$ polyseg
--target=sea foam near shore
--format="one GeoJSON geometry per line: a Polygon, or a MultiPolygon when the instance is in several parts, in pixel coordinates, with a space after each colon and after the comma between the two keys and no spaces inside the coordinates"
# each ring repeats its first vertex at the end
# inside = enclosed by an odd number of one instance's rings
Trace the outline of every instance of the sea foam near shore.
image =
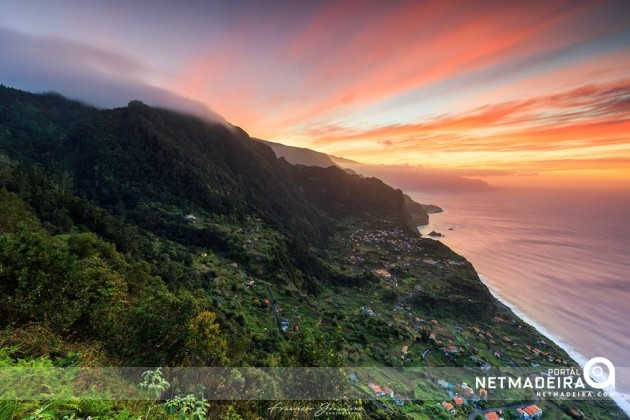
{"type": "MultiPolygon", "coordinates": [[[[489,290],[493,297],[510,309],[516,316],[529,325],[533,327],[542,335],[562,349],[563,349],[582,369],[588,360],[588,358],[577,351],[568,344],[556,337],[550,332],[542,326],[526,316],[519,308],[502,297],[499,290],[491,285],[487,278],[482,274],[478,273],[479,279],[489,290]]],[[[624,394],[611,388],[607,388],[606,392],[613,393],[612,400],[630,417],[630,402],[624,394]]]]}
{"type": "Polygon", "coordinates": [[[433,194],[425,192],[410,192],[415,201],[436,203],[449,213],[431,214],[428,225],[418,229],[425,235],[434,230],[446,235],[437,239],[470,261],[477,271],[485,275],[484,282],[499,300],[569,354],[581,367],[588,358],[602,356],[610,360],[616,368],[616,401],[628,414],[630,397],[630,337],[626,320],[630,318],[630,276],[630,261],[627,257],[630,250],[630,227],[627,216],[630,212],[630,193],[621,191],[530,189],[503,188],[483,193],[433,194]],[[624,391],[626,401],[619,400],[624,391]]]}

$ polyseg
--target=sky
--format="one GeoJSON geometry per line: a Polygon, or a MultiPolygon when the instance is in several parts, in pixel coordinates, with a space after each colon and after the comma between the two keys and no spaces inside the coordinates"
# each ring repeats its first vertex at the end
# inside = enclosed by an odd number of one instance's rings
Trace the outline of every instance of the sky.
{"type": "Polygon", "coordinates": [[[263,2],[227,1],[57,1],[3,0],[0,16],[0,83],[35,92],[52,90],[102,107],[122,106],[133,99],[226,120],[245,129],[250,135],[294,146],[306,147],[372,165],[445,171],[478,178],[497,184],[549,184],[630,186],[630,1],[581,1],[267,1],[263,2]]]}

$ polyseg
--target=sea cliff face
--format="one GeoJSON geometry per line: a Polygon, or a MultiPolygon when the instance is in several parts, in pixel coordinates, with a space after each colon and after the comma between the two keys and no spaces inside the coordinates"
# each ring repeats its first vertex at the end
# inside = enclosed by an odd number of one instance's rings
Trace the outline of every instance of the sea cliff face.
{"type": "Polygon", "coordinates": [[[416,202],[407,195],[405,194],[404,198],[406,206],[416,226],[421,226],[429,224],[429,215],[426,209],[423,205],[416,202]]]}
{"type": "MultiPolygon", "coordinates": [[[[36,95],[0,87],[0,198],[0,356],[9,366],[21,359],[57,365],[196,366],[389,366],[394,367],[465,366],[473,356],[498,367],[545,360],[522,349],[542,338],[492,297],[469,262],[438,242],[419,237],[416,226],[428,217],[424,208],[377,179],[350,174],[340,169],[293,165],[275,155],[268,146],[250,138],[243,130],[131,102],[128,107],[101,111],[52,95],[36,95]],[[443,349],[447,343],[459,352],[446,355],[443,349]],[[401,358],[402,345],[409,349],[401,358]]],[[[435,400],[448,397],[434,384],[411,384],[405,392],[414,397],[413,411],[434,416],[435,400]]],[[[244,417],[264,416],[270,402],[248,402],[239,407],[244,417]]],[[[571,363],[567,355],[551,344],[545,344],[544,355],[559,367],[571,363]]],[[[369,402],[360,408],[368,415],[380,416],[380,410],[399,410],[388,400],[380,407],[369,402]]],[[[138,407],[106,404],[99,409],[107,414],[138,407]]],[[[25,416],[29,407],[17,405],[16,417],[25,416]]],[[[218,403],[213,414],[220,416],[227,408],[218,403]]],[[[471,411],[462,407],[460,417],[471,411]]]]}
{"type": "MultiPolygon", "coordinates": [[[[348,165],[355,165],[362,166],[357,162],[351,161],[337,157],[333,157],[310,149],[294,147],[272,142],[262,140],[258,140],[270,146],[279,158],[283,158],[288,162],[297,165],[327,168],[334,166],[341,168],[346,172],[353,175],[364,176],[349,168],[348,165]]],[[[411,223],[417,226],[428,224],[429,218],[428,214],[443,212],[442,209],[436,205],[428,204],[418,204],[405,193],[404,200],[407,211],[411,217],[411,223]]]]}

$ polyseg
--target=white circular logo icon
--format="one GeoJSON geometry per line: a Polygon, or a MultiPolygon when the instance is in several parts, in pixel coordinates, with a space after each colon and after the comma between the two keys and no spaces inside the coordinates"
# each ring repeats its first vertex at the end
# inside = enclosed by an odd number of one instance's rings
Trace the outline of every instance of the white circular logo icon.
{"type": "Polygon", "coordinates": [[[615,387],[615,369],[611,361],[603,357],[596,357],[591,359],[584,365],[583,372],[584,379],[592,388],[599,389],[603,389],[609,386],[615,387]],[[608,375],[606,376],[602,367],[598,365],[604,365],[608,371],[608,375]]]}

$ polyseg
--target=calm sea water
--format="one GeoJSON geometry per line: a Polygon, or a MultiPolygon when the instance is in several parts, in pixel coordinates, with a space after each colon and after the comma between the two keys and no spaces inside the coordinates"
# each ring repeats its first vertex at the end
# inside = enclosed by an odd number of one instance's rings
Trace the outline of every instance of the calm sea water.
{"type": "MultiPolygon", "coordinates": [[[[473,194],[441,194],[416,192],[409,194],[420,202],[440,205],[446,212],[430,216],[430,225],[420,230],[425,234],[435,229],[446,236],[440,240],[470,261],[494,294],[524,318],[567,350],[581,364],[593,357],[602,356],[611,360],[617,369],[617,389],[630,394],[630,269],[630,193],[598,191],[557,191],[503,190],[473,194]]],[[[630,413],[630,404],[618,401],[626,411],[630,413]]]]}

